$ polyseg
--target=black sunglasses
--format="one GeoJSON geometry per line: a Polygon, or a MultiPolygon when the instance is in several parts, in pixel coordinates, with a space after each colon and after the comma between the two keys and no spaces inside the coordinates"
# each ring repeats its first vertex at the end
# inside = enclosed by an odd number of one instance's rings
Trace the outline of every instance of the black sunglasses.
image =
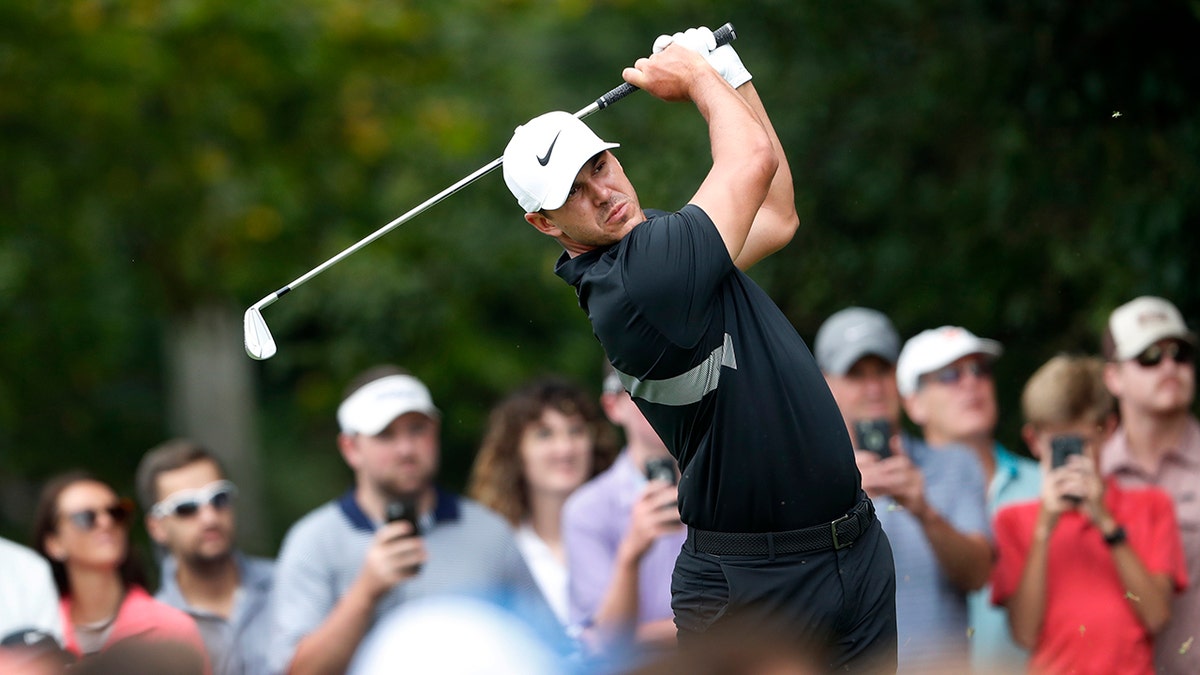
{"type": "Polygon", "coordinates": [[[933,381],[946,385],[955,385],[968,373],[980,379],[992,377],[992,364],[986,360],[973,360],[959,365],[949,365],[926,374],[921,379],[926,382],[933,381]]]}
{"type": "Polygon", "coordinates": [[[96,528],[101,514],[106,513],[115,525],[125,525],[133,511],[132,503],[127,499],[122,499],[115,504],[99,509],[87,509],[69,513],[64,516],[75,526],[84,531],[90,531],[96,528]]]}
{"type": "Polygon", "coordinates": [[[197,515],[204,504],[208,504],[217,510],[223,510],[230,507],[236,494],[236,487],[231,481],[221,480],[195,490],[184,490],[176,493],[153,506],[151,510],[151,515],[159,518],[172,515],[184,518],[189,518],[197,515]]]}
{"type": "Polygon", "coordinates": [[[1156,343],[1150,346],[1135,357],[1136,362],[1143,367],[1150,368],[1159,365],[1164,357],[1169,358],[1178,364],[1184,365],[1193,363],[1195,356],[1195,349],[1190,343],[1178,341],[1171,341],[1164,346],[1156,343]]]}

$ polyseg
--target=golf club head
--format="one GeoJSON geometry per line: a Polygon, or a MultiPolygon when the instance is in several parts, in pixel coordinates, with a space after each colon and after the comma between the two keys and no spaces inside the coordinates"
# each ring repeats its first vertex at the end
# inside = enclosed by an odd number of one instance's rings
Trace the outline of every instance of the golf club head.
{"type": "Polygon", "coordinates": [[[265,360],[270,358],[276,353],[277,348],[269,329],[264,320],[258,307],[254,306],[246,310],[244,317],[244,343],[247,354],[252,358],[258,360],[265,360]]]}

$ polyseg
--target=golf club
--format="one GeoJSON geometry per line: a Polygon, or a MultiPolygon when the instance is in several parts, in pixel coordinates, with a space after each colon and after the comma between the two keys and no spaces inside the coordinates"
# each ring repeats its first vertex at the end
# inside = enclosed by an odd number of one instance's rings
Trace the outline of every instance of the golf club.
{"type": "MultiPolygon", "coordinates": [[[[271,358],[277,352],[277,346],[262,315],[262,311],[283,296],[342,260],[497,168],[502,164],[503,157],[498,157],[342,251],[280,289],[268,295],[247,309],[244,315],[244,343],[247,354],[253,359],[262,360],[271,358]]],[[[638,89],[629,83],[622,83],[574,114],[575,118],[582,119],[613,104],[638,89]]],[[[736,39],[734,28],[729,22],[714,31],[715,44],[722,46],[736,39]]]]}

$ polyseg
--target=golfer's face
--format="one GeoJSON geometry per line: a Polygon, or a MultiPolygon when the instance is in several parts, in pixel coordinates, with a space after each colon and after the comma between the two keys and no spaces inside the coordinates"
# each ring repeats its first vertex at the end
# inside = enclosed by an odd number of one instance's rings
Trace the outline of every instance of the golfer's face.
{"type": "Polygon", "coordinates": [[[634,189],[616,158],[607,150],[590,159],[579,171],[562,208],[546,212],[547,217],[571,239],[588,246],[605,246],[619,241],[635,226],[644,220],[634,189]]]}

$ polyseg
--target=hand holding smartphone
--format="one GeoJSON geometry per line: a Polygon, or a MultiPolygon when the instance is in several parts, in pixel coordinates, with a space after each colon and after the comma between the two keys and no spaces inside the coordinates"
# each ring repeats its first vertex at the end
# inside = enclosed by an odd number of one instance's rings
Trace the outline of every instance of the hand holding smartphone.
{"type": "Polygon", "coordinates": [[[891,426],[887,419],[872,419],[870,420],[858,420],[854,421],[855,441],[855,448],[875,453],[880,459],[886,459],[892,456],[890,448],[890,440],[892,435],[891,426]]]}
{"type": "MultiPolygon", "coordinates": [[[[412,536],[421,536],[418,502],[414,497],[404,497],[388,503],[385,508],[385,520],[389,523],[402,520],[411,524],[412,536]]],[[[415,565],[411,570],[412,574],[420,573],[421,565],[415,565]]]]}
{"type": "MultiPolygon", "coordinates": [[[[1060,435],[1051,438],[1050,444],[1051,448],[1051,468],[1056,469],[1067,464],[1071,455],[1083,455],[1084,438],[1077,435],[1060,435]]],[[[1066,494],[1062,498],[1077,504],[1083,501],[1081,496],[1066,494]]]]}
{"type": "Polygon", "coordinates": [[[658,480],[673,485],[677,485],[677,477],[675,469],[675,461],[670,457],[658,457],[647,460],[645,467],[646,476],[649,481],[653,481],[658,480]]]}

